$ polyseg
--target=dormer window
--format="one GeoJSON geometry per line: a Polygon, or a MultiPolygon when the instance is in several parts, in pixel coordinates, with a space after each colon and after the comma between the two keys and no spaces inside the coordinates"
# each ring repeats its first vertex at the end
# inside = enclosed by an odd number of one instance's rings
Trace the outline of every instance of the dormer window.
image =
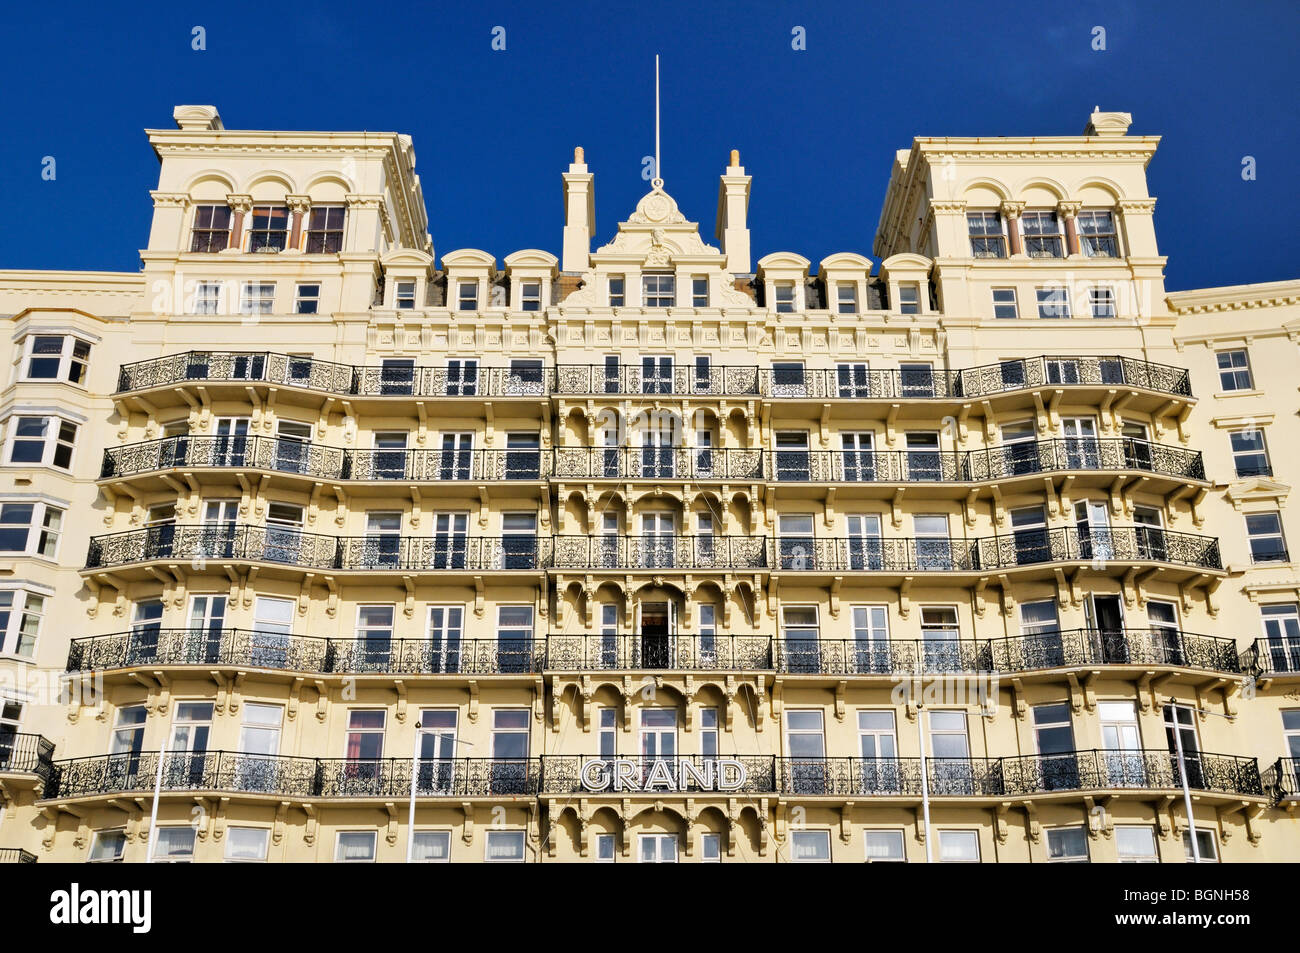
{"type": "Polygon", "coordinates": [[[919,284],[914,283],[905,283],[899,285],[899,311],[903,314],[920,314],[919,284]]]}
{"type": "Polygon", "coordinates": [[[775,294],[775,308],[778,313],[793,313],[795,309],[795,286],[793,282],[787,281],[775,282],[774,290],[775,294]]]}
{"type": "Polygon", "coordinates": [[[227,204],[219,205],[200,205],[196,207],[191,246],[191,251],[205,253],[224,251],[228,247],[231,224],[231,210],[227,204]]]}
{"type": "Polygon", "coordinates": [[[671,274],[645,274],[643,278],[643,288],[644,306],[648,308],[667,308],[675,306],[675,276],[671,274]]]}
{"type": "Polygon", "coordinates": [[[692,279],[692,306],[696,308],[704,308],[709,306],[709,294],[708,281],[707,277],[697,276],[692,279]]]}
{"type": "Polygon", "coordinates": [[[1024,212],[1021,218],[1025,252],[1031,258],[1063,258],[1063,244],[1058,217],[1054,211],[1024,212]]]}
{"type": "Polygon", "coordinates": [[[323,205],[311,208],[305,251],[310,254],[333,254],[342,250],[345,209],[342,205],[330,206],[323,205]]]}
{"type": "Polygon", "coordinates": [[[478,281],[461,281],[457,282],[457,309],[461,311],[473,311],[478,309],[478,281]]]}
{"type": "Polygon", "coordinates": [[[837,303],[837,312],[843,314],[852,314],[857,313],[858,307],[857,300],[856,285],[848,282],[842,282],[836,285],[837,303]]]}
{"type": "Polygon", "coordinates": [[[249,252],[278,252],[287,248],[288,236],[289,210],[285,206],[254,206],[252,213],[252,222],[249,234],[249,252]]]}
{"type": "Polygon", "coordinates": [[[520,285],[520,306],[522,311],[529,312],[542,311],[542,283],[538,281],[522,281],[520,285]]]}
{"type": "Polygon", "coordinates": [[[625,278],[622,276],[611,276],[609,279],[609,307],[624,307],[626,298],[625,285],[625,278]]]}
{"type": "Polygon", "coordinates": [[[407,310],[414,309],[416,300],[416,282],[412,280],[396,281],[395,304],[397,310],[407,310]]]}
{"type": "Polygon", "coordinates": [[[967,213],[972,258],[1006,258],[1006,246],[1003,234],[1001,217],[997,211],[981,211],[967,213]]]}

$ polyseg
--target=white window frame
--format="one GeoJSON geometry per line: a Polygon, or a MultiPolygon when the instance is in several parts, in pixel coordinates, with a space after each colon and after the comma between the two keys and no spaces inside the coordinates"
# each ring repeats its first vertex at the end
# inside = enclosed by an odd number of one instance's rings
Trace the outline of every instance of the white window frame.
{"type": "Polygon", "coordinates": [[[422,859],[415,861],[421,863],[450,863],[452,850],[452,831],[448,828],[427,828],[416,830],[414,835],[417,840],[423,836],[435,836],[441,838],[445,838],[446,844],[445,856],[440,859],[436,858],[422,859]]]}
{"type": "Polygon", "coordinates": [[[167,825],[158,827],[152,848],[153,854],[152,859],[153,863],[185,863],[194,861],[194,854],[197,842],[197,830],[193,826],[186,824],[184,825],[167,825]],[[163,833],[169,831],[188,831],[190,836],[190,850],[187,856],[169,856],[165,858],[159,856],[159,851],[163,843],[163,833]]]}
{"type": "Polygon", "coordinates": [[[1220,380],[1220,392],[1230,393],[1239,392],[1249,392],[1255,389],[1254,375],[1248,348],[1227,348],[1215,352],[1215,364],[1220,380]],[[1233,356],[1240,354],[1245,362],[1237,365],[1233,356]],[[1228,355],[1230,363],[1226,368],[1220,359],[1228,355]],[[1239,383],[1238,376],[1244,373],[1246,378],[1244,386],[1239,383]]]}
{"type": "Polygon", "coordinates": [[[39,592],[23,586],[0,586],[0,594],[8,594],[12,600],[10,605],[0,608],[0,614],[8,614],[7,622],[0,626],[0,654],[25,659],[33,659],[40,639],[42,625],[48,602],[53,596],[53,592],[39,592]],[[24,623],[30,616],[36,619],[35,628],[31,636],[30,652],[21,652],[19,642],[24,634],[24,623]],[[31,600],[37,600],[40,604],[34,607],[31,600]]]}
{"type": "Polygon", "coordinates": [[[656,864],[671,863],[677,863],[679,858],[678,835],[669,833],[640,833],[637,839],[637,849],[636,858],[638,863],[652,863],[656,864]],[[655,846],[653,860],[644,860],[643,845],[648,841],[653,842],[655,846]],[[672,844],[672,858],[666,859],[663,849],[664,844],[672,844]]]}
{"type": "MultiPolygon", "coordinates": [[[[1200,863],[1219,863],[1220,859],[1216,834],[1213,828],[1196,826],[1195,830],[1197,837],[1197,844],[1200,855],[1200,863]],[[1209,847],[1208,851],[1204,848],[1209,847]]],[[[1182,833],[1182,843],[1186,863],[1194,863],[1191,846],[1190,833],[1185,827],[1182,833]]]]}
{"type": "Polygon", "coordinates": [[[269,315],[274,313],[276,293],[276,282],[259,280],[247,280],[240,283],[240,302],[239,313],[244,316],[257,315],[269,315]]]}
{"type": "Polygon", "coordinates": [[[491,863],[522,863],[526,862],[527,851],[525,830],[519,829],[505,829],[503,830],[490,830],[486,832],[484,851],[484,862],[491,863]],[[518,841],[518,857],[492,857],[492,843],[494,839],[507,838],[518,841]]]}
{"type": "Polygon", "coordinates": [[[676,274],[669,272],[643,272],[641,284],[642,294],[642,307],[647,308],[671,308],[676,306],[676,274]],[[653,281],[654,289],[650,288],[653,281]]]}
{"type": "Polygon", "coordinates": [[[543,310],[543,282],[539,279],[531,278],[521,280],[519,284],[520,292],[520,310],[526,312],[539,312],[543,310]]]}
{"type": "Polygon", "coordinates": [[[1151,825],[1116,825],[1115,830],[1116,849],[1119,863],[1159,863],[1160,859],[1158,846],[1154,828],[1151,825]],[[1142,831],[1150,838],[1150,853],[1125,855],[1122,851],[1120,845],[1122,831],[1142,831]]]}
{"type": "Polygon", "coordinates": [[[807,828],[790,832],[790,862],[795,863],[831,863],[833,859],[830,830],[822,828],[807,828]],[[798,857],[796,842],[802,839],[811,839],[816,837],[819,846],[824,845],[825,851],[825,858],[820,857],[807,859],[798,857]]]}
{"type": "Polygon", "coordinates": [[[1243,521],[1246,531],[1247,543],[1252,565],[1265,565],[1289,562],[1290,555],[1282,521],[1280,510],[1264,510],[1259,512],[1244,514],[1243,521]],[[1265,558],[1256,556],[1253,543],[1257,540],[1274,540],[1280,541],[1280,558],[1274,559],[1265,558]],[[1250,518],[1265,516],[1274,518],[1278,524],[1276,532],[1258,533],[1252,533],[1250,527],[1250,518]]]}
{"type": "Polygon", "coordinates": [[[252,825],[232,825],[227,827],[226,838],[226,844],[223,856],[224,861],[230,863],[262,863],[268,860],[270,837],[271,832],[269,828],[252,825]],[[250,831],[261,835],[261,856],[251,857],[232,856],[232,849],[235,840],[234,831],[250,831]]]}
{"type": "Polygon", "coordinates": [[[864,856],[867,863],[907,863],[906,846],[906,838],[903,830],[895,828],[880,828],[863,830],[864,856]],[[878,836],[885,835],[896,841],[900,855],[896,858],[875,858],[871,857],[870,841],[873,835],[878,836]]]}
{"type": "Polygon", "coordinates": [[[111,828],[94,832],[86,860],[87,863],[122,863],[128,839],[125,828],[111,828]],[[109,857],[95,857],[96,851],[105,835],[114,835],[121,838],[115,853],[109,857]]]}
{"type": "Polygon", "coordinates": [[[20,380],[38,382],[58,381],[85,388],[91,352],[95,343],[82,336],[64,332],[45,332],[33,330],[27,333],[23,342],[23,349],[20,380]],[[34,349],[37,340],[43,338],[58,338],[62,342],[57,357],[53,354],[35,354],[34,349]],[[32,359],[57,361],[54,376],[32,376],[31,371],[32,359]],[[84,345],[87,350],[83,358],[75,354],[78,345],[84,345]],[[72,372],[76,368],[80,369],[79,379],[73,379],[72,372]]]}
{"type": "Polygon", "coordinates": [[[217,280],[201,280],[196,282],[188,311],[189,315],[218,315],[222,313],[222,309],[224,293],[224,282],[217,280]]]}
{"type": "Polygon", "coordinates": [[[394,282],[394,310],[414,310],[416,306],[416,299],[418,284],[416,280],[412,279],[401,279],[394,282]]]}
{"type": "Polygon", "coordinates": [[[1088,289],[1089,314],[1094,319],[1114,319],[1118,316],[1117,307],[1117,298],[1113,288],[1105,285],[1095,285],[1088,289]]]}
{"type": "Polygon", "coordinates": [[[456,279],[456,311],[477,311],[479,307],[479,281],[472,279],[456,279]],[[472,289],[472,294],[467,294],[467,289],[472,289]]]}
{"type": "Polygon", "coordinates": [[[938,860],[942,863],[980,863],[982,859],[982,852],[978,830],[972,829],[945,829],[937,832],[938,848],[938,860]],[[943,852],[945,837],[952,838],[960,835],[973,838],[976,850],[974,859],[963,858],[959,859],[944,859],[943,852]]]}
{"type": "Polygon", "coordinates": [[[993,287],[991,291],[994,319],[1019,319],[1018,297],[1016,287],[993,287]],[[1004,308],[1010,307],[1011,314],[998,314],[999,308],[1004,308]],[[1009,300],[998,301],[999,294],[1011,296],[1009,300]]]}
{"type": "Polygon", "coordinates": [[[321,282],[301,282],[295,284],[294,314],[318,314],[321,297],[321,282]],[[306,288],[316,288],[315,294],[304,294],[306,288]],[[310,310],[303,310],[302,305],[309,302],[313,305],[310,310]]]}
{"type": "MultiPolygon", "coordinates": [[[[0,499],[0,517],[3,517],[5,507],[31,505],[32,513],[27,525],[27,540],[22,549],[0,551],[0,556],[27,556],[52,560],[57,559],[60,540],[64,531],[63,520],[67,509],[40,499],[0,499]],[[47,525],[53,514],[56,526],[52,529],[47,525]]],[[[0,530],[7,526],[23,525],[0,523],[0,530]]]]}
{"type": "Polygon", "coordinates": [[[4,461],[7,466],[30,468],[38,467],[70,472],[74,469],[78,439],[82,428],[78,421],[56,414],[28,413],[17,409],[5,422],[5,442],[4,461]],[[14,460],[14,453],[20,439],[25,443],[34,443],[39,439],[42,448],[39,460],[14,460]],[[19,437],[18,430],[20,423],[29,420],[43,420],[44,433],[38,439],[28,435],[19,437]],[[61,447],[67,447],[67,465],[55,463],[55,457],[61,447]],[[64,426],[72,428],[71,439],[65,438],[64,426]]]}
{"type": "Polygon", "coordinates": [[[334,858],[334,863],[374,863],[377,859],[377,832],[360,830],[341,830],[336,832],[334,858]],[[370,857],[355,859],[347,859],[342,856],[343,842],[344,837],[368,837],[370,857]]]}
{"type": "Polygon", "coordinates": [[[1088,847],[1088,833],[1086,827],[1081,825],[1067,825],[1047,829],[1045,831],[1044,845],[1047,851],[1049,863],[1085,863],[1091,860],[1088,847]],[[1052,836],[1061,832],[1069,832],[1081,834],[1083,839],[1083,855],[1072,854],[1056,857],[1051,856],[1052,844],[1052,836]]]}
{"type": "Polygon", "coordinates": [[[1035,287],[1035,296],[1038,318],[1046,320],[1060,320],[1072,318],[1068,288],[1059,284],[1035,287]]]}

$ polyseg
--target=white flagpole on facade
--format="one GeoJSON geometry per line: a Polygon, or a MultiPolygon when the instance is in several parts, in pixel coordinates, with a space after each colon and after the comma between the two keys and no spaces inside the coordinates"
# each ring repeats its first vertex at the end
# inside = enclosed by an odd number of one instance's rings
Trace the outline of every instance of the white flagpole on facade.
{"type": "Polygon", "coordinates": [[[419,750],[422,725],[418,720],[415,724],[415,738],[412,757],[412,775],[410,789],[408,826],[408,838],[407,863],[413,862],[415,823],[416,789],[419,761],[419,750]]]}
{"type": "Polygon", "coordinates": [[[1179,769],[1187,817],[1189,837],[1192,849],[1193,862],[1200,864],[1200,857],[1199,846],[1197,842],[1192,806],[1192,800],[1187,776],[1183,745],[1181,739],[1181,726],[1178,720],[1178,706],[1170,705],[1173,724],[1173,731],[1175,738],[1179,769]]]}
{"type": "Polygon", "coordinates": [[[163,741],[158,754],[158,763],[153,794],[149,831],[147,863],[153,863],[156,846],[157,817],[164,763],[166,754],[166,736],[164,732],[163,741]]]}
{"type": "Polygon", "coordinates": [[[655,93],[655,178],[662,184],[662,171],[660,161],[660,88],[659,55],[655,55],[655,82],[656,86],[655,93]]]}
{"type": "Polygon", "coordinates": [[[925,738],[924,733],[925,711],[924,705],[918,705],[918,736],[920,744],[920,768],[922,792],[924,828],[925,832],[926,860],[927,864],[933,862],[932,853],[932,839],[930,825],[930,810],[928,789],[927,764],[925,752],[925,738]]]}

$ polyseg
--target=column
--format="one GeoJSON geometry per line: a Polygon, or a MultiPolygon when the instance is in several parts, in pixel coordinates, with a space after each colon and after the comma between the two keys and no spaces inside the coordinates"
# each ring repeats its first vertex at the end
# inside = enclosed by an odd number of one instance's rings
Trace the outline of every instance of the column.
{"type": "Polygon", "coordinates": [[[1022,249],[1020,232],[1018,219],[1025,206],[1023,202],[1004,201],[1001,206],[1001,211],[1006,223],[1010,256],[1019,256],[1023,254],[1022,249]]]}
{"type": "Polygon", "coordinates": [[[1082,206],[1082,202],[1067,202],[1063,201],[1058,203],[1057,210],[1064,223],[1066,253],[1068,257],[1079,256],[1080,248],[1077,229],[1077,216],[1082,206]]]}
{"type": "Polygon", "coordinates": [[[296,195],[292,194],[286,196],[285,203],[291,213],[291,231],[287,251],[292,252],[301,252],[301,239],[304,223],[310,210],[310,197],[306,195],[296,195]]]}
{"type": "Polygon", "coordinates": [[[243,225],[246,214],[251,211],[253,201],[251,195],[232,194],[227,196],[228,203],[232,210],[233,214],[229,245],[227,251],[233,251],[237,252],[242,250],[242,239],[243,225]]]}

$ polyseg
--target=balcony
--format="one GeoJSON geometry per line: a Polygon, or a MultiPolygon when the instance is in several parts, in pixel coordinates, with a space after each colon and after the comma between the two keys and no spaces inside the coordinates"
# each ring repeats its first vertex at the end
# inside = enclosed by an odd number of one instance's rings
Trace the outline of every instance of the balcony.
{"type": "Polygon", "coordinates": [[[537,397],[552,393],[554,370],[536,366],[435,368],[406,366],[354,366],[271,352],[235,351],[190,351],[123,365],[119,371],[118,393],[123,394],[173,386],[199,383],[266,384],[286,386],[333,395],[375,397],[396,396],[435,397],[537,397]]]}
{"type": "Polygon", "coordinates": [[[710,570],[754,570],[765,566],[765,538],[754,536],[593,536],[564,535],[554,537],[554,557],[552,565],[555,569],[629,571],[710,570]]]}
{"type": "Polygon", "coordinates": [[[550,566],[551,536],[468,537],[464,536],[407,537],[394,535],[343,537],[310,534],[286,527],[240,524],[168,524],[91,538],[85,569],[90,570],[158,561],[187,561],[199,568],[208,561],[241,561],[277,564],[303,570],[332,570],[385,573],[394,571],[433,572],[537,571],[550,566]]]}
{"type": "Polygon", "coordinates": [[[1188,370],[1116,355],[1098,356],[1063,355],[1026,358],[958,370],[927,367],[895,370],[871,369],[859,365],[843,364],[836,368],[818,369],[795,367],[759,369],[759,392],[761,397],[776,399],[815,399],[948,400],[976,398],[1046,387],[1135,388],[1186,398],[1192,397],[1188,370]]]}
{"type": "Polygon", "coordinates": [[[533,639],[475,639],[444,642],[425,639],[381,639],[327,638],[231,628],[141,628],[131,631],[71,640],[66,671],[79,672],[126,669],[141,666],[219,666],[321,674],[486,675],[537,673],[541,671],[545,645],[533,639]]]}
{"type": "Polygon", "coordinates": [[[1300,798],[1300,758],[1280,758],[1264,772],[1263,782],[1275,805],[1285,801],[1294,801],[1300,798]]]}
{"type": "Polygon", "coordinates": [[[555,370],[555,393],[561,395],[663,395],[708,397],[758,395],[759,369],[755,366],[721,366],[675,365],[657,358],[653,364],[583,365],[558,365],[555,370]]]}
{"type": "Polygon", "coordinates": [[[559,479],[676,480],[741,480],[750,482],[763,480],[763,452],[759,449],[663,447],[561,447],[555,449],[554,478],[559,479]]]}
{"type": "Polygon", "coordinates": [[[885,538],[879,537],[825,538],[802,536],[782,536],[772,541],[769,561],[774,570],[802,572],[853,572],[913,573],[918,572],[981,573],[1063,562],[1089,562],[1095,565],[1150,561],[1205,570],[1222,571],[1218,539],[1146,526],[1134,526],[1087,530],[1068,528],[1023,531],[1012,534],[970,539],[936,537],[918,538],[885,538]]]}
{"type": "Polygon", "coordinates": [[[974,673],[989,671],[987,644],[970,640],[958,640],[954,631],[952,638],[875,641],[803,639],[778,639],[775,646],[777,672],[794,675],[878,675],[974,673]]]}
{"type": "Polygon", "coordinates": [[[0,848],[0,863],[35,863],[39,860],[36,855],[24,849],[14,848],[0,848]]]}
{"type": "Polygon", "coordinates": [[[1285,635],[1276,637],[1257,639],[1252,646],[1243,656],[1242,661],[1245,669],[1255,674],[1257,678],[1292,678],[1300,676],[1300,637],[1285,635]]]}
{"type": "Polygon", "coordinates": [[[698,671],[758,671],[772,669],[772,639],[768,636],[717,635],[713,636],[656,634],[572,635],[551,633],[547,639],[545,667],[547,671],[673,670],[698,671]]]}
{"type": "Polygon", "coordinates": [[[551,477],[552,452],[538,449],[473,450],[469,449],[398,449],[352,450],[281,438],[257,436],[205,436],[185,435],[106,449],[101,466],[100,480],[182,469],[206,469],[238,471],[261,470],[325,480],[428,482],[471,482],[536,481],[551,477]]]}
{"type": "Polygon", "coordinates": [[[1242,670],[1234,639],[1185,632],[1180,630],[1152,627],[1144,629],[1103,630],[1079,629],[1015,636],[991,640],[987,647],[987,663],[991,670],[1001,672],[1019,672],[1074,667],[1109,666],[1143,666],[1158,665],[1239,674],[1242,670]]]}
{"type": "Polygon", "coordinates": [[[0,776],[25,776],[38,782],[38,787],[47,784],[50,775],[54,750],[54,744],[39,734],[23,733],[0,730],[0,776]]]}
{"type": "MultiPolygon", "coordinates": [[[[410,758],[364,759],[319,759],[220,751],[164,753],[154,752],[127,753],[56,761],[47,799],[65,799],[152,792],[156,783],[163,792],[218,792],[284,798],[389,798],[410,796],[412,781],[412,763],[410,758]]],[[[433,797],[511,797],[537,794],[541,765],[534,759],[451,759],[422,761],[417,772],[416,796],[433,797]]]]}

